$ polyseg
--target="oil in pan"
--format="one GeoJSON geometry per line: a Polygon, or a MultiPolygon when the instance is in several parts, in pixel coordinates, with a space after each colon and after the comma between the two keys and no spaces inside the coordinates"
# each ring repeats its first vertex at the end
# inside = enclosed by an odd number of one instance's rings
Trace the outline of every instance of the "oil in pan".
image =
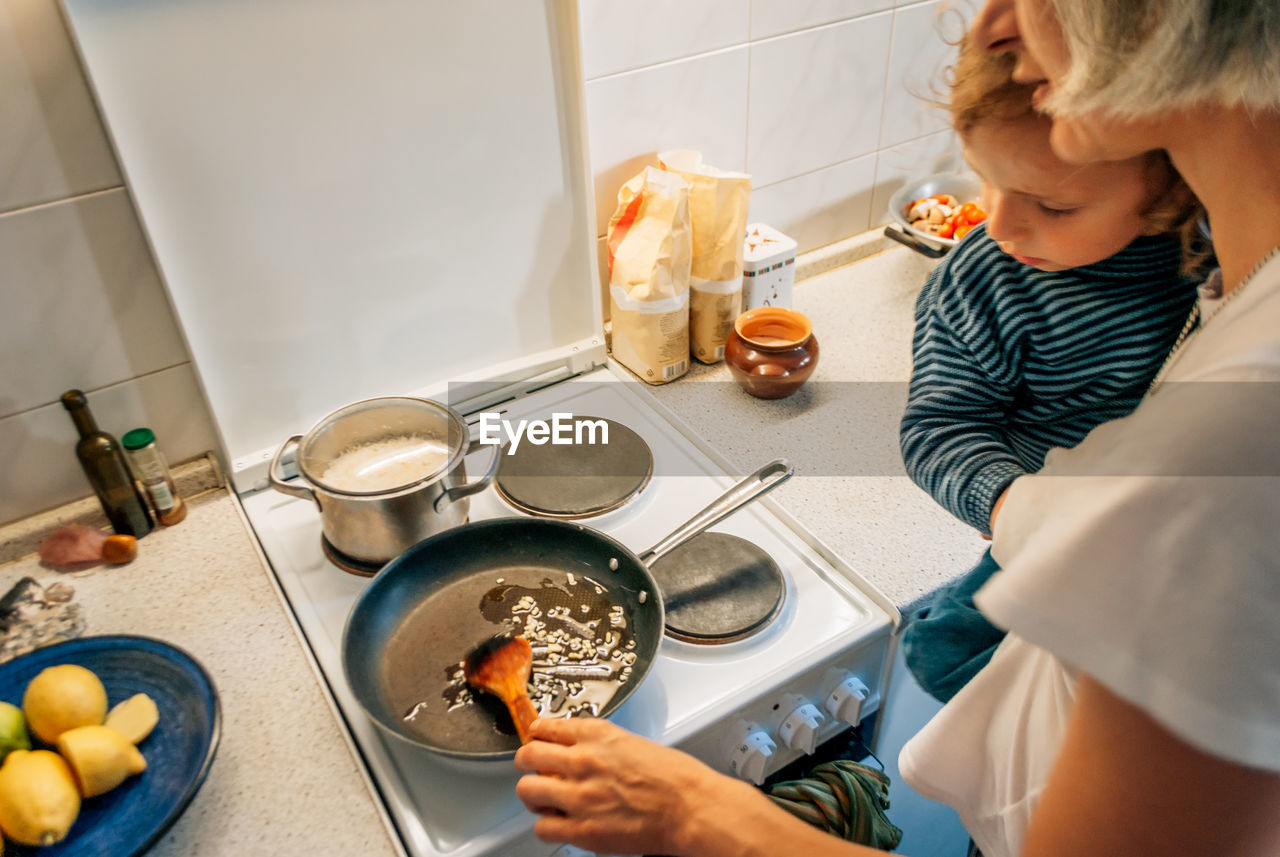
{"type": "MultiPolygon", "coordinates": [[[[634,640],[623,607],[612,598],[606,585],[586,575],[567,573],[561,583],[544,577],[537,586],[522,585],[499,578],[481,599],[480,612],[488,622],[525,637],[530,642],[534,658],[529,688],[530,698],[542,717],[597,716],[631,677],[636,656],[634,640]]],[[[461,659],[452,666],[442,695],[450,712],[476,701],[464,678],[461,659]]],[[[485,705],[495,713],[495,729],[504,734],[515,734],[504,708],[485,705]]]]}
{"type": "MultiPolygon", "coordinates": [[[[611,599],[605,585],[589,577],[569,573],[562,584],[545,578],[537,588],[500,582],[485,595],[480,610],[491,623],[505,625],[528,639],[535,654],[529,695],[542,716],[568,716],[599,713],[631,675],[635,646],[622,606],[611,599]]],[[[470,694],[462,678],[460,663],[450,690],[459,699],[470,694]]]]}

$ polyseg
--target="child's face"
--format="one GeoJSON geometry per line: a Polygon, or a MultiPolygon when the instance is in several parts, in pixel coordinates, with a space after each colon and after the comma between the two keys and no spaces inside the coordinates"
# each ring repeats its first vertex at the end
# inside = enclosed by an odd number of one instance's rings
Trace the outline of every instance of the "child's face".
{"type": "Polygon", "coordinates": [[[1012,120],[981,123],[966,134],[965,157],[983,180],[988,233],[1004,251],[1023,263],[1045,271],[1058,271],[1092,264],[1108,258],[1148,231],[1143,214],[1160,190],[1148,161],[1142,157],[1122,161],[1073,166],[1056,157],[1049,145],[1050,121],[1039,116],[1027,116],[1012,120]]]}

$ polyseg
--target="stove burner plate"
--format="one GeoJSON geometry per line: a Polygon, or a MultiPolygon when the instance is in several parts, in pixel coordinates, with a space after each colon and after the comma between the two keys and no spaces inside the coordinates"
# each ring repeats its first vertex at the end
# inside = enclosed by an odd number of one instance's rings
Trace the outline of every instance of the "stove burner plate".
{"type": "Polygon", "coordinates": [[[331,563],[346,572],[363,577],[372,577],[378,573],[385,564],[365,561],[347,555],[335,548],[324,535],[321,535],[321,544],[324,555],[331,563]]]}
{"type": "Polygon", "coordinates": [[[530,514],[562,518],[585,518],[605,513],[619,507],[636,495],[648,484],[653,471],[653,455],[646,442],[636,432],[612,420],[575,414],[575,422],[604,422],[608,428],[608,443],[531,444],[526,437],[519,445],[514,455],[507,455],[509,445],[499,452],[501,459],[494,485],[499,495],[511,505],[530,514]]]}
{"type": "Polygon", "coordinates": [[[704,531],[649,566],[663,594],[667,635],[682,641],[703,644],[720,644],[742,639],[763,630],[780,612],[785,596],[785,584],[781,570],[767,553],[749,541],[729,534],[704,531]]]}

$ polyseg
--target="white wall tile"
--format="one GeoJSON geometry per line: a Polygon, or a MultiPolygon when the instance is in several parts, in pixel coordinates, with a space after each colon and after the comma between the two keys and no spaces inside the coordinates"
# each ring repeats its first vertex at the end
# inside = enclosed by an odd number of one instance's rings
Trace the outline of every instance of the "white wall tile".
{"type": "Polygon", "coordinates": [[[745,168],[743,143],[746,129],[748,52],[745,46],[591,81],[586,86],[590,155],[595,181],[595,204],[598,236],[605,234],[616,204],[618,188],[647,165],[657,166],[656,152],[685,147],[702,151],[706,163],[724,170],[740,171],[745,168]]]}
{"type": "Polygon", "coordinates": [[[919,180],[939,172],[968,172],[958,140],[951,131],[942,131],[877,153],[876,180],[871,206],[871,227],[882,225],[893,220],[888,208],[889,199],[897,190],[910,181],[919,180]]]}
{"type": "Polygon", "coordinates": [[[873,152],[878,138],[893,13],[882,13],[752,44],[751,53],[747,168],[759,187],[873,152]]]}
{"type": "Polygon", "coordinates": [[[0,212],[121,184],[121,179],[55,0],[0,0],[0,212]]]}
{"type": "Polygon", "coordinates": [[[744,43],[747,39],[751,0],[702,0],[692,3],[681,0],[579,0],[579,7],[584,73],[587,80],[601,76],[744,43]]]}
{"type": "Polygon", "coordinates": [[[190,360],[125,190],[118,189],[0,215],[0,263],[5,285],[0,295],[0,363],[23,371],[6,371],[0,379],[0,418],[52,402],[67,388],[98,389],[190,360]]]}
{"type": "Polygon", "coordinates": [[[757,40],[816,26],[844,20],[892,8],[894,4],[893,0],[751,0],[751,38],[757,40]]]}
{"type": "Polygon", "coordinates": [[[866,230],[869,224],[874,184],[876,156],[872,154],[757,189],[753,191],[749,222],[765,222],[796,240],[802,253],[866,230]]]}
{"type": "MultiPolygon", "coordinates": [[[[89,495],[93,493],[73,453],[77,434],[60,402],[0,419],[0,521],[8,522],[89,495]]],[[[157,444],[171,464],[186,460],[217,446],[213,425],[190,365],[185,364],[97,391],[87,391],[90,407],[100,428],[118,437],[134,427],[147,426],[155,431],[157,444]]]]}
{"type": "Polygon", "coordinates": [[[947,113],[937,102],[945,101],[947,73],[955,54],[955,44],[963,33],[964,22],[959,13],[936,1],[895,10],[883,123],[879,140],[880,147],[890,147],[949,127],[947,113]]]}
{"type": "MultiPolygon", "coordinates": [[[[988,0],[943,0],[944,7],[950,11],[956,12],[965,21],[971,21],[976,14],[985,4],[988,0]]],[[[896,0],[896,8],[905,8],[935,1],[936,0],[896,0]]]]}

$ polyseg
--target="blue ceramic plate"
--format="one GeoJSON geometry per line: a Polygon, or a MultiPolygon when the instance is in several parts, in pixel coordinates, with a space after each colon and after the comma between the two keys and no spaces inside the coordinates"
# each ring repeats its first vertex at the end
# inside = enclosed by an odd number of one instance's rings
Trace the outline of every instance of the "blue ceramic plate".
{"type": "Polygon", "coordinates": [[[179,817],[201,785],[213,761],[220,734],[220,709],[216,690],[202,666],[187,653],[167,643],[140,636],[94,636],[48,646],[0,665],[0,698],[19,706],[28,683],[44,668],[59,664],[77,664],[92,670],[104,682],[110,707],[140,692],[153,697],[159,710],[159,725],[138,745],[148,764],[147,769],[106,794],[83,800],[81,812],[66,838],[56,845],[38,848],[6,843],[5,853],[53,857],[135,857],[153,844],[179,817]]]}

